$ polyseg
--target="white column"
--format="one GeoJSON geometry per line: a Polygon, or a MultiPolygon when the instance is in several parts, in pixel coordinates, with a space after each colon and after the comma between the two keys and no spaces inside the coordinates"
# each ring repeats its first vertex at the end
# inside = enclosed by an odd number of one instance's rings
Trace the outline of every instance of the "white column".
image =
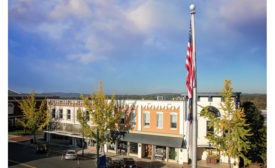
{"type": "Polygon", "coordinates": [[[138,143],[138,158],[142,158],[142,144],[140,143],[138,143]]]}
{"type": "Polygon", "coordinates": [[[107,144],[104,144],[104,152],[107,153],[108,152],[107,149],[107,144]]]}
{"type": "Polygon", "coordinates": [[[152,144],[151,151],[151,159],[152,161],[155,160],[155,147],[157,146],[153,145],[152,144]]]}
{"type": "Polygon", "coordinates": [[[138,105],[138,131],[141,131],[142,125],[142,118],[141,105],[138,105]]]}
{"type": "Polygon", "coordinates": [[[118,151],[118,140],[115,140],[115,152],[117,155],[118,151]]]}
{"type": "Polygon", "coordinates": [[[169,147],[166,147],[166,162],[168,162],[169,158],[169,147]]]}
{"type": "Polygon", "coordinates": [[[188,163],[188,154],[187,149],[180,148],[179,151],[179,164],[188,163]]]}

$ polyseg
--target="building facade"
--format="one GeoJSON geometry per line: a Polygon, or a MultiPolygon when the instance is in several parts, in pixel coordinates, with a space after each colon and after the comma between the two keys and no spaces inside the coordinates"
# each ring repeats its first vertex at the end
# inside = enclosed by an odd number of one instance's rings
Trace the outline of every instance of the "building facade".
{"type": "MultiPolygon", "coordinates": [[[[188,112],[187,107],[187,102],[184,97],[182,101],[154,100],[116,100],[116,104],[120,104],[123,109],[118,127],[119,127],[119,132],[110,132],[110,134],[119,134],[118,138],[113,142],[104,145],[105,151],[117,153],[123,153],[129,156],[135,156],[139,158],[144,158],[152,160],[160,160],[170,162],[176,162],[180,164],[188,162],[190,157],[188,154],[186,146],[186,128],[188,124],[187,116],[188,112]]],[[[86,110],[83,103],[80,99],[49,98],[47,103],[51,114],[51,121],[45,131],[48,143],[57,143],[65,145],[77,146],[81,146],[82,142],[81,126],[77,119],[77,110],[80,109],[85,112],[86,110]]],[[[207,126],[208,122],[200,113],[205,106],[217,114],[217,117],[223,115],[223,111],[220,108],[220,103],[224,103],[222,97],[218,94],[198,94],[197,113],[198,111],[198,141],[197,158],[199,159],[206,160],[208,154],[207,150],[212,148],[206,138],[207,132],[210,131],[207,126]]],[[[240,107],[240,93],[233,93],[232,99],[235,103],[235,108],[240,107]]],[[[94,140],[90,139],[86,139],[85,143],[93,146],[94,140]]],[[[227,158],[221,158],[221,161],[227,162],[227,158]]],[[[90,119],[89,124],[93,124],[90,119]]]]}

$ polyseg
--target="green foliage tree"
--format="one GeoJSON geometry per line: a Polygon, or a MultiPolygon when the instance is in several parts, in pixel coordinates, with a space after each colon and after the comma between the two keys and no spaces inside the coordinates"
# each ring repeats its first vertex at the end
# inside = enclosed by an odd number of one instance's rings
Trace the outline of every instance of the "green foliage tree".
{"type": "Polygon", "coordinates": [[[79,108],[77,111],[77,119],[81,126],[82,134],[82,155],[84,155],[84,145],[85,137],[91,137],[92,134],[90,125],[88,125],[89,117],[89,112],[87,113],[88,112],[84,112],[79,108]]]}
{"type": "Polygon", "coordinates": [[[102,148],[103,144],[110,140],[106,138],[106,136],[109,132],[111,130],[115,130],[117,129],[116,124],[119,122],[121,113],[120,110],[115,111],[115,98],[114,94],[112,95],[111,100],[108,101],[108,99],[104,94],[103,90],[102,81],[100,81],[99,91],[98,89],[95,96],[92,92],[90,95],[90,100],[89,97],[85,97],[81,94],[81,99],[83,100],[85,107],[91,115],[92,126],[91,128],[92,134],[91,134],[94,139],[96,139],[96,131],[98,128],[99,134],[99,143],[102,148]]]}
{"type": "Polygon", "coordinates": [[[224,103],[220,103],[220,107],[224,113],[220,118],[216,118],[214,114],[209,112],[208,110],[203,110],[202,113],[209,121],[209,127],[212,128],[214,127],[214,133],[206,135],[211,145],[215,147],[219,151],[220,151],[222,155],[228,156],[228,164],[231,168],[231,158],[240,158],[240,157],[244,160],[245,164],[249,164],[250,160],[244,155],[250,147],[250,143],[247,138],[251,136],[250,131],[246,123],[244,111],[243,109],[235,109],[234,101],[232,101],[232,92],[231,81],[227,80],[226,79],[222,93],[222,97],[224,98],[224,103]]]}
{"type": "Polygon", "coordinates": [[[257,108],[255,104],[251,102],[245,102],[241,105],[244,110],[246,117],[246,123],[249,124],[249,127],[253,136],[248,137],[248,141],[250,141],[251,145],[251,146],[246,155],[252,162],[261,162],[265,163],[266,161],[266,128],[264,125],[264,118],[261,113],[261,111],[257,108]]]}
{"type": "Polygon", "coordinates": [[[47,104],[46,99],[43,100],[40,105],[38,109],[36,106],[35,95],[34,91],[32,91],[31,96],[25,99],[20,100],[22,101],[17,100],[19,107],[22,111],[23,113],[23,117],[22,119],[18,119],[17,122],[18,123],[24,127],[26,129],[30,131],[33,136],[34,140],[35,143],[36,141],[36,131],[42,131],[43,128],[48,124],[50,117],[47,107],[47,104]]]}

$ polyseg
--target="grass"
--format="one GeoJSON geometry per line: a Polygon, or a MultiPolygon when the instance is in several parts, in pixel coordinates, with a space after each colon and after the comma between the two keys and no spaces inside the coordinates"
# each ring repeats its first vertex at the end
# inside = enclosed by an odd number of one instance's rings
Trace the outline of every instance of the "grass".
{"type": "Polygon", "coordinates": [[[9,131],[8,134],[11,135],[16,135],[20,136],[27,135],[31,135],[30,131],[26,130],[27,131],[21,130],[11,130],[13,131],[9,131]]]}

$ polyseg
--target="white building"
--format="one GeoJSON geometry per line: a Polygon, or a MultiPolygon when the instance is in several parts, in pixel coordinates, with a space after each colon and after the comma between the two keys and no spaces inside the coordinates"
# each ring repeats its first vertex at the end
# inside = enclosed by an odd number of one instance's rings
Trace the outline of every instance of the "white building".
{"type": "MultiPolygon", "coordinates": [[[[120,139],[105,145],[105,149],[109,152],[123,152],[127,155],[154,160],[162,160],[172,162],[176,162],[180,164],[187,163],[189,158],[186,146],[186,127],[189,121],[187,119],[187,102],[184,97],[184,101],[152,100],[117,100],[117,103],[123,104],[125,109],[122,115],[120,123],[120,139]]],[[[48,99],[48,105],[52,117],[51,122],[45,132],[47,133],[47,141],[50,143],[59,143],[74,146],[81,145],[82,140],[81,127],[77,119],[77,111],[79,107],[84,111],[86,110],[81,100],[79,99],[48,99]]],[[[207,156],[207,149],[211,149],[211,147],[207,139],[206,140],[207,131],[212,131],[207,128],[207,120],[199,114],[203,107],[207,107],[219,117],[224,113],[220,107],[220,104],[223,100],[220,94],[211,93],[198,94],[197,113],[198,111],[198,136],[197,145],[198,143],[197,156],[198,159],[206,160],[207,156]]],[[[240,105],[240,93],[232,93],[232,99],[235,103],[237,109],[240,105]]],[[[227,162],[227,157],[221,157],[221,162],[227,162]]],[[[90,120],[89,124],[92,124],[90,120]]]]}

